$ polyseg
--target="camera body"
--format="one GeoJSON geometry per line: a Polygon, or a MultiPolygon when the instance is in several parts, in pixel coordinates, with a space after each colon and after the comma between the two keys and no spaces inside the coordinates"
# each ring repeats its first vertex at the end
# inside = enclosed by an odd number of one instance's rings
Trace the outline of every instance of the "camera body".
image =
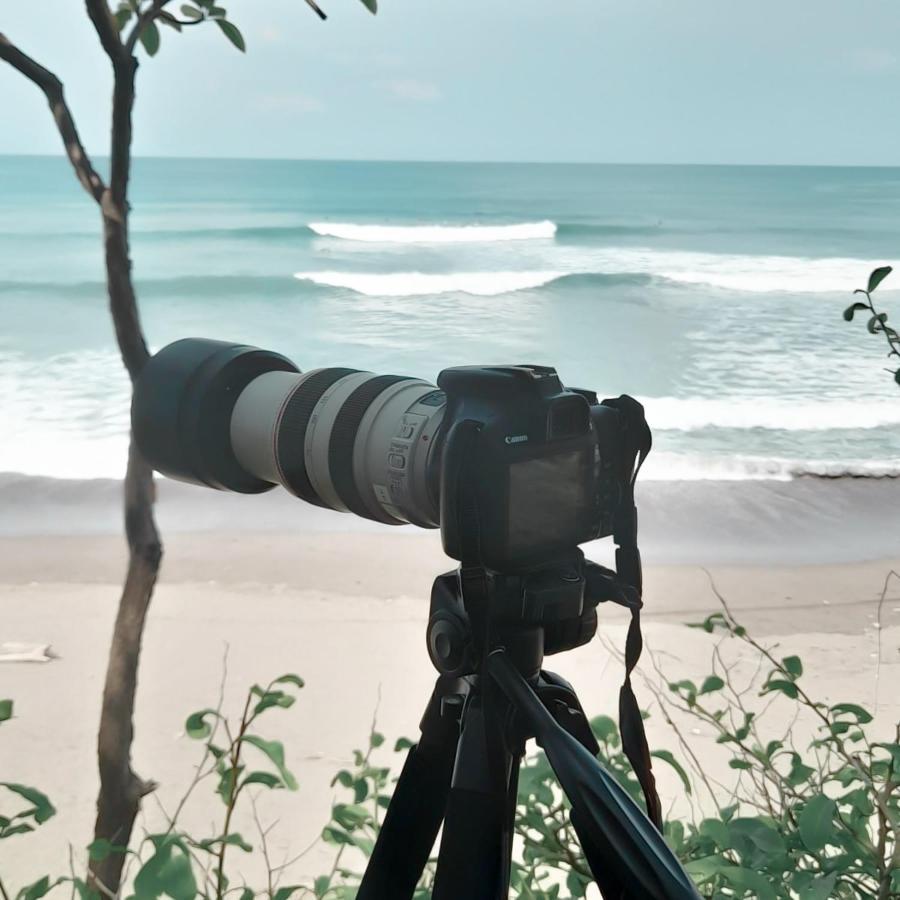
{"type": "Polygon", "coordinates": [[[498,571],[515,571],[544,565],[581,543],[610,534],[619,493],[616,476],[617,412],[599,404],[593,392],[564,389],[554,368],[531,365],[450,368],[440,373],[437,384],[447,395],[440,475],[440,525],[445,553],[459,560],[471,559],[498,571]]]}

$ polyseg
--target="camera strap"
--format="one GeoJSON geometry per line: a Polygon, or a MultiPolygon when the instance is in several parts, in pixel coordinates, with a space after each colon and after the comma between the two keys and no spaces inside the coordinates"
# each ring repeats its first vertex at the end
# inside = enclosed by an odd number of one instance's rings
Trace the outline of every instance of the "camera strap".
{"type": "Polygon", "coordinates": [[[631,396],[623,395],[617,398],[604,400],[603,404],[617,410],[621,420],[623,440],[622,455],[623,468],[622,477],[623,492],[614,521],[613,537],[616,544],[616,592],[609,598],[630,610],[631,618],[626,638],[625,659],[625,675],[619,698],[619,713],[622,747],[641,786],[650,820],[662,831],[662,810],[652,769],[652,762],[641,711],[632,687],[631,676],[641,656],[643,645],[640,617],[642,605],[642,569],[640,553],[637,544],[637,512],[634,500],[634,487],[638,473],[652,446],[652,435],[645,418],[643,406],[631,396]]]}

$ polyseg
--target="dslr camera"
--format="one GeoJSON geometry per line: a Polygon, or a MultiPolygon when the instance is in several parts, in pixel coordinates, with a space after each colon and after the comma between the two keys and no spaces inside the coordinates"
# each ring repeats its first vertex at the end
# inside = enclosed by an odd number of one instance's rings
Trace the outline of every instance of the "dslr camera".
{"type": "Polygon", "coordinates": [[[630,489],[641,439],[650,444],[641,406],[629,398],[599,402],[593,391],[565,388],[553,368],[536,365],[465,366],[443,369],[434,385],[420,379],[335,367],[302,372],[283,355],[249,346],[189,337],[166,346],[149,361],[136,384],[132,414],[136,443],[151,466],[169,477],[230,491],[256,493],[279,484],[309,503],[382,522],[441,529],[444,551],[452,558],[500,572],[525,572],[554,564],[581,543],[613,534],[634,513],[630,489]]]}

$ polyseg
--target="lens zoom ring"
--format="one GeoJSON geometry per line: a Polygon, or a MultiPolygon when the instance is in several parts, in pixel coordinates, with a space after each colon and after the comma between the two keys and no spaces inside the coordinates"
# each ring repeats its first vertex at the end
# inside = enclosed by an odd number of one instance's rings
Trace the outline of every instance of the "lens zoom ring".
{"type": "Polygon", "coordinates": [[[356,484],[354,473],[354,449],[359,427],[369,407],[384,390],[401,381],[415,381],[405,376],[381,375],[372,378],[355,389],[345,401],[336,418],[331,432],[328,457],[331,481],[339,497],[351,512],[362,517],[393,523],[400,521],[385,513],[383,518],[373,515],[365,503],[356,484]]]}
{"type": "Polygon", "coordinates": [[[352,368],[327,368],[311,375],[301,383],[287,402],[279,424],[276,448],[276,458],[285,486],[299,497],[315,505],[328,508],[327,504],[319,497],[310,480],[305,466],[305,439],[310,418],[317,404],[325,392],[340,379],[360,371],[352,368]]]}

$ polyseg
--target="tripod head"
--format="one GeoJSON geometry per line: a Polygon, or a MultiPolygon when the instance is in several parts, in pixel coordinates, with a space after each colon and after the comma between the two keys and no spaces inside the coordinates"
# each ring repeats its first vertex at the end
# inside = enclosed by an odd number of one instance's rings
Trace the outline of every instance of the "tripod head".
{"type": "Polygon", "coordinates": [[[583,553],[576,548],[569,556],[550,566],[524,574],[505,574],[482,568],[464,568],[439,576],[433,584],[427,636],[428,652],[434,666],[443,676],[460,677],[476,673],[486,651],[500,643],[518,646],[523,671],[539,672],[544,656],[583,646],[592,639],[597,629],[596,605],[611,598],[610,587],[615,574],[598,564],[585,560],[583,553]],[[466,591],[466,585],[473,586],[482,581],[484,594],[491,602],[478,604],[479,592],[466,591]]]}

